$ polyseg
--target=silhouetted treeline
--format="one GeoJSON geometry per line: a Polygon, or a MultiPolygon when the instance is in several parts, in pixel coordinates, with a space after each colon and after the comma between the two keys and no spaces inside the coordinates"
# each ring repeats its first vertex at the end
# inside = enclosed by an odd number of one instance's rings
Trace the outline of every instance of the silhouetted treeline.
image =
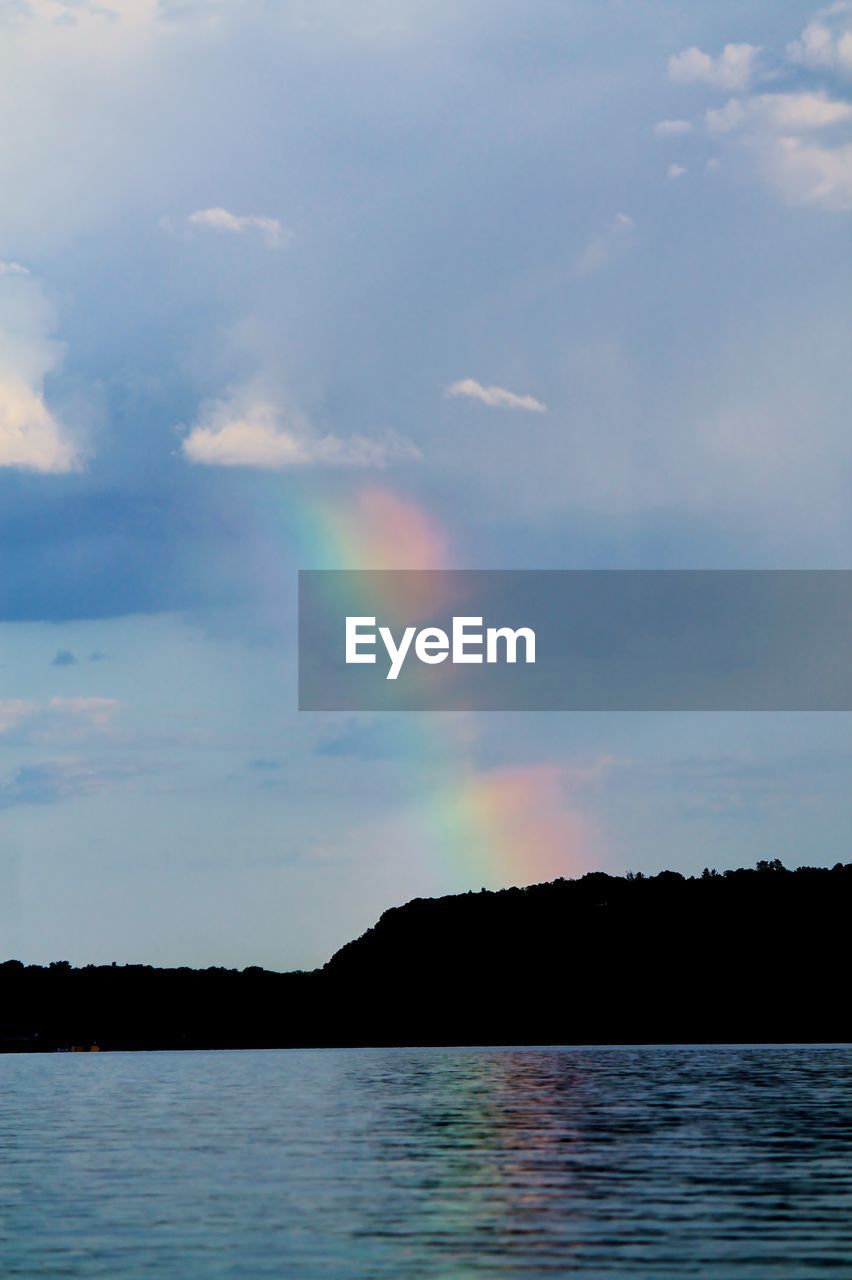
{"type": "Polygon", "coordinates": [[[384,913],[374,928],[341,949],[322,969],[311,973],[121,966],[73,968],[62,962],[41,968],[10,961],[0,967],[0,1049],[30,1051],[98,1045],[101,1049],[453,1043],[523,1043],[852,1040],[849,988],[849,922],[852,915],[852,864],[789,871],[776,861],[759,863],[757,868],[686,878],[676,872],[618,877],[600,873],[523,888],[414,901],[384,913]]]}

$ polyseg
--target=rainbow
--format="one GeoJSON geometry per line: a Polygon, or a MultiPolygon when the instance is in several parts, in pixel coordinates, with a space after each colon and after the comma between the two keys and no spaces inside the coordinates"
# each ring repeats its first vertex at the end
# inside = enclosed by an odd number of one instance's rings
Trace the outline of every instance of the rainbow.
{"type": "MultiPolygon", "coordinates": [[[[405,713],[406,757],[417,771],[416,798],[404,809],[405,847],[424,861],[437,893],[528,884],[585,871],[591,866],[597,834],[572,802],[571,791],[578,774],[575,768],[546,762],[485,769],[476,761],[477,724],[468,714],[405,713]]],[[[287,497],[288,526],[303,568],[326,569],[446,569],[454,567],[449,534],[416,501],[389,487],[371,484],[345,494],[287,497]]]]}
{"type": "Polygon", "coordinates": [[[449,535],[415,502],[385,487],[370,486],[344,496],[332,498],[325,496],[303,504],[301,526],[307,544],[304,549],[315,563],[305,567],[345,569],[451,569],[449,535]]]}

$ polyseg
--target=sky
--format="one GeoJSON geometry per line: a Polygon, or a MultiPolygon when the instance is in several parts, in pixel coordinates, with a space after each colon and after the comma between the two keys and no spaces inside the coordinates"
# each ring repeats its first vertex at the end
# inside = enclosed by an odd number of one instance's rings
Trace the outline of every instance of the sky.
{"type": "Polygon", "coordinates": [[[391,906],[410,898],[604,871],[725,868],[779,856],[790,866],[848,860],[852,739],[848,714],[340,714],[296,712],[296,577],[298,568],[850,568],[852,269],[852,3],[554,0],[0,0],[0,953],[24,960],[314,968],[391,906]]]}

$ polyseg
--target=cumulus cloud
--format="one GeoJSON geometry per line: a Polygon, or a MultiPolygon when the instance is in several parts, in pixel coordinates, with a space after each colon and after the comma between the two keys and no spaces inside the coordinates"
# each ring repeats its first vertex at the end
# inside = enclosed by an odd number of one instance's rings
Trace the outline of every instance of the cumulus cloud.
{"type": "Polygon", "coordinates": [[[670,57],[668,63],[668,76],[673,83],[686,84],[702,84],[729,91],[744,91],[749,87],[756,72],[756,61],[762,47],[744,43],[728,43],[716,59],[694,45],[670,57]]]}
{"type": "Polygon", "coordinates": [[[852,3],[848,0],[840,0],[819,11],[804,29],[799,38],[787,45],[787,55],[791,61],[813,68],[833,70],[852,76],[852,3]]]}
{"type": "Polygon", "coordinates": [[[214,402],[206,406],[199,420],[182,442],[182,452],[190,462],[210,466],[235,466],[271,470],[314,466],[380,468],[393,463],[420,460],[421,454],[412,443],[391,433],[379,439],[356,435],[345,437],[317,434],[301,415],[293,413],[287,418],[277,403],[240,390],[227,399],[214,402]]]}
{"type": "Polygon", "coordinates": [[[749,125],[787,133],[793,133],[829,127],[852,120],[852,103],[830,98],[824,91],[756,95],[743,99],[732,98],[723,107],[706,111],[705,119],[708,130],[713,133],[728,133],[749,125]]]}
{"type": "Polygon", "coordinates": [[[46,404],[43,389],[44,378],[59,364],[62,349],[50,339],[51,315],[39,288],[22,270],[3,273],[0,294],[0,467],[23,469],[46,473],[59,473],[77,470],[81,463],[80,452],[64,426],[46,404]]]}
{"type": "MultiPolygon", "coordinates": [[[[758,46],[728,44],[717,60],[694,46],[669,59],[669,78],[678,83],[702,83],[737,94],[722,104],[704,111],[704,131],[719,139],[728,139],[763,180],[775,189],[786,203],[809,206],[833,212],[845,212],[852,208],[852,178],[850,174],[852,103],[821,88],[771,93],[746,93],[755,75],[758,46]]],[[[797,39],[786,46],[787,70],[794,64],[824,71],[852,71],[852,0],[840,0],[819,11],[797,39]]],[[[662,137],[686,133],[689,121],[664,120],[655,129],[662,137]]],[[[679,176],[684,168],[674,163],[669,170],[670,177],[679,176]]],[[[715,158],[704,167],[719,168],[715,158]]]]}
{"type": "Polygon", "coordinates": [[[489,407],[540,413],[547,412],[547,406],[530,394],[518,394],[495,385],[484,386],[474,379],[466,378],[455,382],[446,388],[445,395],[449,398],[463,397],[476,400],[489,407]]]}
{"type": "Polygon", "coordinates": [[[0,261],[0,276],[4,275],[17,276],[27,276],[30,274],[28,269],[19,263],[12,261],[0,261]]]}
{"type": "Polygon", "coordinates": [[[78,470],[80,458],[75,448],[64,436],[63,428],[46,406],[41,392],[12,377],[0,378],[0,467],[14,468],[45,473],[60,473],[78,470]]]}
{"type": "Polygon", "coordinates": [[[279,220],[265,215],[237,215],[222,207],[213,207],[197,211],[188,216],[187,223],[190,227],[204,227],[216,232],[240,235],[247,233],[257,233],[268,248],[277,249],[284,247],[292,238],[292,234],[284,228],[279,220]]]}
{"type": "Polygon", "coordinates": [[[832,212],[852,212],[852,143],[831,147],[807,143],[796,137],[784,137],[776,140],[764,155],[764,168],[767,175],[787,202],[794,205],[813,206],[832,212]]]}
{"type": "Polygon", "coordinates": [[[760,174],[788,204],[816,207],[831,212],[846,212],[852,209],[852,147],[847,134],[838,141],[813,136],[852,123],[852,103],[830,97],[823,91],[763,95],[731,100],[722,107],[705,113],[707,130],[718,136],[728,135],[742,139],[760,174]]]}
{"type": "Polygon", "coordinates": [[[634,242],[633,230],[635,225],[633,219],[621,211],[605,228],[588,242],[576,260],[575,269],[578,275],[588,275],[606,266],[625,251],[631,247],[634,242]]]}

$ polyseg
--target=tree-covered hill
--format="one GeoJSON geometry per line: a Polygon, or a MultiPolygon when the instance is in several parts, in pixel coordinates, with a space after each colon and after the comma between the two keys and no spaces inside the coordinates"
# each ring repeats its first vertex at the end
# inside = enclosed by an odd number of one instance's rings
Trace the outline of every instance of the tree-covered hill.
{"type": "Polygon", "coordinates": [[[96,1044],[103,1049],[443,1043],[516,1043],[851,1040],[849,922],[852,917],[852,864],[788,871],[775,861],[747,869],[686,878],[676,872],[620,877],[599,873],[527,887],[417,900],[385,912],[372,929],[337,952],[322,969],[311,973],[275,973],[258,969],[159,969],[146,966],[26,966],[14,960],[0,966],[0,1049],[34,1051],[96,1044]]]}

